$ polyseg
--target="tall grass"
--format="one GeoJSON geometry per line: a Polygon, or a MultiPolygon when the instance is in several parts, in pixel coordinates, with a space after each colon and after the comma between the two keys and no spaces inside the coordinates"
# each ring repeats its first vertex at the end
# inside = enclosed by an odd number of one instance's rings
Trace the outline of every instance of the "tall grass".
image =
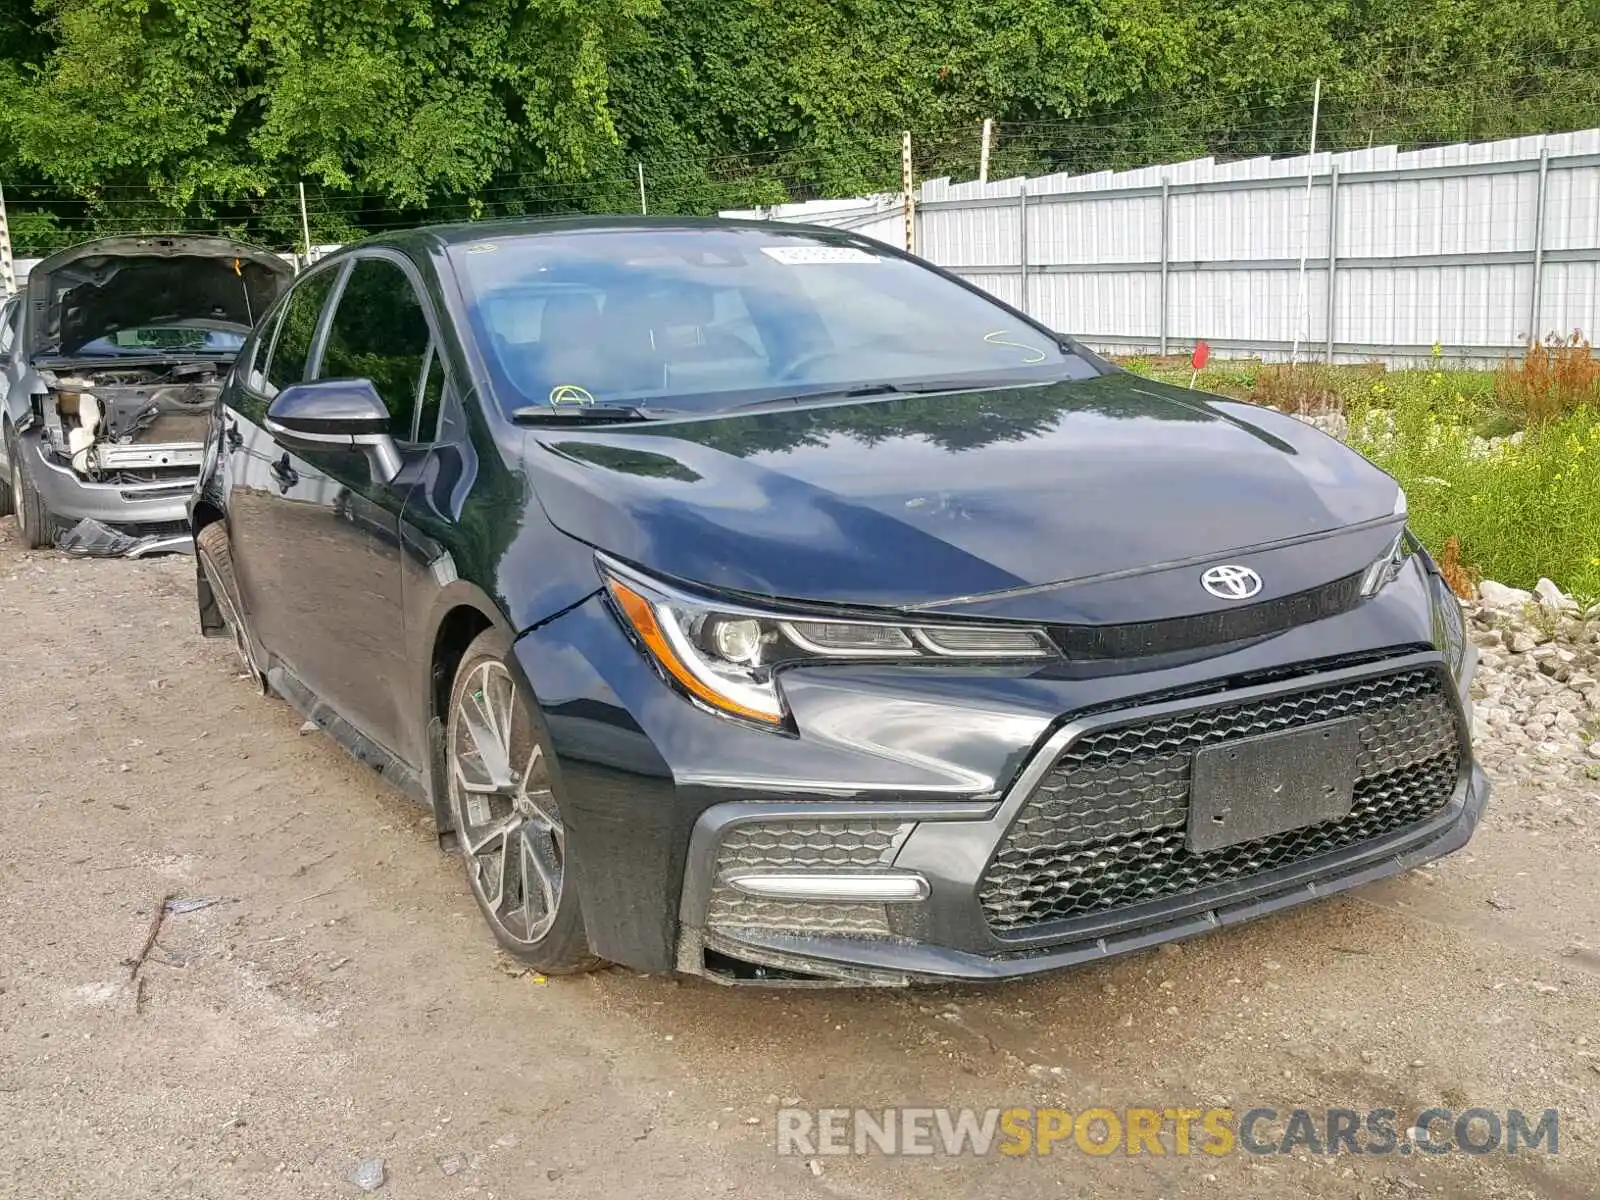
{"type": "Polygon", "coordinates": [[[1581,406],[1531,425],[1518,436],[1488,444],[1474,432],[1477,419],[1444,372],[1414,372],[1402,381],[1391,372],[1379,403],[1388,405],[1385,413],[1369,398],[1351,405],[1352,444],[1396,477],[1409,494],[1412,528],[1437,556],[1455,538],[1458,550],[1451,558],[1483,577],[1530,588],[1541,575],[1554,579],[1570,593],[1600,594],[1600,407],[1581,406]]]}
{"type": "MultiPolygon", "coordinates": [[[[1600,597],[1600,367],[1587,340],[1576,333],[1531,345],[1524,357],[1492,371],[1447,370],[1441,347],[1435,347],[1433,368],[1385,370],[1381,365],[1271,365],[1249,360],[1214,361],[1199,373],[1198,388],[1305,415],[1342,409],[1349,419],[1351,444],[1396,476],[1408,492],[1412,527],[1449,572],[1452,586],[1465,593],[1482,577],[1527,588],[1546,575],[1572,594],[1600,597]]],[[[1144,359],[1128,364],[1139,372],[1187,385],[1191,371],[1183,359],[1144,359]]]]}
{"type": "Polygon", "coordinates": [[[1578,330],[1565,337],[1553,336],[1547,341],[1532,343],[1521,362],[1508,361],[1495,373],[1494,386],[1496,396],[1504,410],[1523,425],[1537,425],[1570,413],[1582,406],[1600,409],[1600,361],[1595,358],[1589,341],[1578,330]]]}

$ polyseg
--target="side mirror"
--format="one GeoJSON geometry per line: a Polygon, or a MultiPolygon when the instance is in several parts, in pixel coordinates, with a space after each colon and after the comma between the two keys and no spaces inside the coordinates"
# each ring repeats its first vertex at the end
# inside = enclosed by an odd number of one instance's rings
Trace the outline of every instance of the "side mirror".
{"type": "Polygon", "coordinates": [[[375,481],[386,484],[398,474],[401,464],[398,449],[389,431],[390,415],[370,379],[322,380],[291,385],[278,393],[269,406],[264,423],[265,430],[283,446],[301,450],[358,450],[367,454],[375,481]]]}

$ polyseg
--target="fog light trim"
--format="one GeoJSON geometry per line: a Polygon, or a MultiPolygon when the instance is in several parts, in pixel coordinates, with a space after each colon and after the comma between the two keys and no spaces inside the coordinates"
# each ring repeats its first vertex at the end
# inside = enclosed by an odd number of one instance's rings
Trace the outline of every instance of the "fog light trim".
{"type": "Polygon", "coordinates": [[[725,877],[726,884],[744,894],[759,898],[826,903],[856,903],[867,902],[891,903],[924,901],[931,892],[927,880],[919,874],[903,872],[845,873],[785,873],[745,873],[725,877]]]}

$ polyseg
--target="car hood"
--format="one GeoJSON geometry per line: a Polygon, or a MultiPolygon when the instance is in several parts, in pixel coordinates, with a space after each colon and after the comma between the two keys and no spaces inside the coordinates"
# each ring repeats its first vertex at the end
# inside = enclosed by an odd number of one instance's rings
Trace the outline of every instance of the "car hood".
{"type": "Polygon", "coordinates": [[[960,394],[938,394],[600,430],[530,430],[526,454],[536,493],[556,528],[648,570],[721,590],[836,605],[911,608],[1040,621],[1128,622],[1218,610],[1234,603],[1208,594],[1198,579],[1205,566],[1237,561],[1262,575],[1261,600],[1292,595],[1362,570],[1391,544],[1399,521],[1394,480],[1336,441],[1290,416],[1152,382],[1118,371],[1094,379],[960,394]]]}
{"type": "Polygon", "coordinates": [[[28,289],[32,313],[30,345],[33,354],[70,354],[92,340],[127,328],[189,322],[202,323],[207,327],[248,330],[294,276],[292,265],[270,251],[217,237],[128,236],[103,239],[66,249],[42,260],[29,272],[28,289]]]}

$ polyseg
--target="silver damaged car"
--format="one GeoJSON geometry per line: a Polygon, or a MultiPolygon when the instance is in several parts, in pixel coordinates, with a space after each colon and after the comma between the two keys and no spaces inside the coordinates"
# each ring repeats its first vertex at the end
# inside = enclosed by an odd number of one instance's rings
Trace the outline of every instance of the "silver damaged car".
{"type": "Polygon", "coordinates": [[[53,546],[64,532],[86,518],[161,548],[178,548],[189,539],[185,507],[202,464],[205,431],[223,381],[248,331],[293,277],[293,265],[269,251],[216,237],[122,236],[81,244],[45,258],[30,272],[25,290],[0,306],[0,417],[4,426],[0,444],[0,515],[15,513],[27,547],[53,546]]]}

